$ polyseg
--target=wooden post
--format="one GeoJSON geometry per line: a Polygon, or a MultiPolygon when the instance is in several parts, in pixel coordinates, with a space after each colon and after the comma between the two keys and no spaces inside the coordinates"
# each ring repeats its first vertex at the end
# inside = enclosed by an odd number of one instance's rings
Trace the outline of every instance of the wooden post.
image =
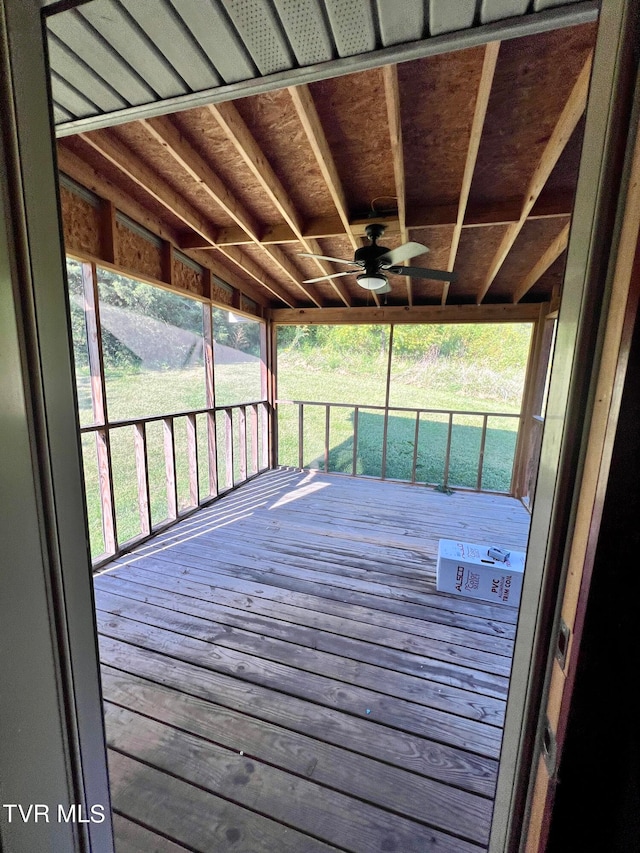
{"type": "MultiPolygon", "coordinates": [[[[522,497],[524,493],[524,482],[527,465],[527,453],[529,449],[531,437],[533,408],[536,386],[540,375],[546,375],[546,370],[550,349],[543,351],[543,343],[545,328],[545,317],[548,310],[548,303],[541,303],[538,316],[533,328],[525,381],[514,461],[510,493],[517,497],[522,497]]],[[[549,349],[551,343],[549,338],[549,349]]]]}
{"type": "Polygon", "coordinates": [[[207,420],[208,467],[209,483],[209,496],[216,496],[219,491],[218,477],[217,454],[216,419],[215,411],[210,411],[206,414],[207,420]]]}
{"type": "Polygon", "coordinates": [[[110,200],[102,199],[100,205],[100,243],[102,255],[105,261],[117,265],[118,261],[117,243],[116,210],[114,205],[110,200]]]}
{"type": "Polygon", "coordinates": [[[247,479],[247,441],[246,418],[246,407],[241,405],[238,409],[238,427],[239,435],[238,439],[239,453],[239,479],[241,482],[247,479]]]}
{"type": "Polygon", "coordinates": [[[328,473],[329,467],[329,452],[330,430],[330,405],[325,405],[325,430],[324,453],[324,469],[325,473],[328,473]]]}
{"type": "Polygon", "coordinates": [[[173,417],[163,418],[164,447],[168,517],[171,520],[176,520],[178,512],[177,485],[175,467],[175,451],[174,428],[173,417]]]}
{"type": "Polygon", "coordinates": [[[233,442],[233,415],[231,407],[224,410],[225,434],[225,462],[226,488],[232,488],[234,484],[234,465],[233,442]]]}
{"type": "Polygon", "coordinates": [[[482,478],[484,459],[488,417],[486,413],[483,417],[483,422],[479,455],[477,476],[476,489],[481,492],[482,484],[482,478]]]}
{"type": "Polygon", "coordinates": [[[417,461],[418,455],[419,429],[420,423],[420,412],[416,411],[416,420],[414,436],[414,444],[412,464],[411,482],[415,483],[416,481],[417,461]]]}
{"type": "Polygon", "coordinates": [[[277,391],[277,328],[273,322],[269,320],[261,327],[260,345],[261,349],[261,373],[262,393],[267,402],[266,408],[267,420],[266,426],[267,440],[268,468],[275,468],[278,463],[277,391]]]}
{"type": "Polygon", "coordinates": [[[164,239],[161,246],[161,264],[162,270],[161,272],[162,280],[171,286],[173,286],[174,281],[173,270],[173,262],[174,256],[172,243],[164,239]]]}
{"type": "Polygon", "coordinates": [[[150,535],[152,527],[149,494],[148,462],[147,453],[146,430],[145,421],[133,424],[135,456],[137,477],[137,487],[139,512],[141,531],[142,535],[150,535]]]}
{"type": "Polygon", "coordinates": [[[443,488],[447,487],[449,475],[450,456],[452,435],[453,419],[453,413],[450,411],[448,419],[448,427],[444,469],[443,474],[443,488]]]}
{"type": "Polygon", "coordinates": [[[354,409],[353,432],[353,452],[352,475],[356,477],[357,469],[357,458],[358,436],[359,406],[355,406],[354,409]]]}
{"type": "Polygon", "coordinates": [[[197,428],[195,414],[189,414],[186,418],[187,445],[189,472],[189,482],[190,506],[198,506],[200,499],[198,468],[197,428]]]}
{"type": "Polygon", "coordinates": [[[259,423],[258,404],[254,404],[250,406],[250,424],[251,446],[251,474],[257,474],[259,470],[259,423]]]}
{"type": "Polygon", "coordinates": [[[390,399],[390,388],[394,329],[394,325],[390,324],[388,351],[387,372],[385,394],[385,403],[383,431],[381,472],[381,478],[385,480],[386,474],[387,439],[388,431],[389,403],[390,399]]]}
{"type": "Polygon", "coordinates": [[[269,442],[270,438],[269,421],[269,406],[268,402],[260,403],[260,415],[262,442],[262,454],[261,465],[262,469],[268,469],[270,466],[270,447],[269,442]]]}
{"type": "MultiPolygon", "coordinates": [[[[203,335],[205,370],[205,396],[207,411],[207,439],[209,487],[208,492],[210,496],[216,496],[219,491],[217,463],[217,439],[215,407],[214,360],[214,351],[212,317],[212,307],[210,303],[203,303],[203,335]]],[[[210,271],[205,281],[210,293],[211,277],[210,271]]]]}
{"type": "Polygon", "coordinates": [[[91,380],[91,392],[94,423],[103,426],[96,433],[96,447],[99,478],[103,534],[106,555],[116,554],[117,545],[117,528],[112,471],[105,382],[99,310],[97,275],[95,264],[82,263],[83,296],[89,364],[91,380]]]}
{"type": "Polygon", "coordinates": [[[298,407],[298,467],[303,470],[304,466],[304,454],[303,450],[304,444],[304,411],[303,404],[299,402],[298,407]]]}

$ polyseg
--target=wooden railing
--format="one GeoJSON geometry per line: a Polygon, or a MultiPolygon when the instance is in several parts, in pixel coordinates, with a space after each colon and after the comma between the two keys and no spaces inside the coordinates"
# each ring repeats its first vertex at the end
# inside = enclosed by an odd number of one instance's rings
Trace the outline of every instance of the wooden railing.
{"type": "MultiPolygon", "coordinates": [[[[93,424],[80,428],[82,436],[95,435],[95,470],[105,552],[93,558],[94,566],[100,565],[251,478],[269,467],[268,403],[263,400],[253,402],[192,410],[163,415],[115,421],[105,424],[93,424]],[[151,490],[148,436],[152,425],[161,425],[164,487],[162,497],[155,496],[158,505],[166,506],[166,517],[154,520],[154,497],[151,490]],[[112,447],[115,434],[131,429],[136,483],[120,482],[124,471],[114,464],[112,447]],[[117,533],[123,510],[118,504],[118,493],[133,488],[137,494],[138,533],[124,538],[117,533]],[[182,447],[181,467],[177,463],[176,426],[183,418],[186,428],[186,447],[182,447]],[[178,486],[178,466],[187,472],[188,485],[181,501],[178,486]],[[206,439],[198,436],[199,422],[206,432],[206,439]],[[199,459],[199,453],[204,448],[206,460],[199,459]],[[120,478],[117,482],[114,473],[120,478]]],[[[85,456],[85,480],[91,477],[91,465],[85,456]]],[[[88,501],[87,508],[89,517],[99,509],[88,501]]],[[[130,516],[123,526],[132,527],[130,516]]]]}
{"type": "Polygon", "coordinates": [[[504,487],[492,488],[484,484],[487,437],[492,435],[491,419],[521,419],[518,413],[382,406],[295,400],[276,400],[278,430],[278,465],[292,464],[301,469],[319,469],[328,472],[345,473],[353,476],[362,475],[362,419],[364,413],[376,413],[382,420],[380,434],[380,447],[373,451],[380,456],[379,474],[365,474],[380,479],[389,479],[430,484],[445,489],[451,486],[479,491],[512,493],[515,454],[517,442],[517,429],[513,431],[513,442],[505,464],[504,487]],[[477,444],[476,458],[471,482],[460,483],[454,472],[460,461],[454,440],[462,427],[473,431],[473,442],[477,444]],[[342,465],[338,468],[331,464],[331,455],[337,453],[331,437],[331,416],[334,409],[349,409],[353,411],[351,432],[342,443],[342,465]],[[311,460],[305,461],[307,450],[305,445],[306,413],[308,408],[324,409],[322,451],[311,460]],[[421,437],[430,422],[433,430],[433,418],[440,419],[436,426],[441,436],[446,429],[439,476],[422,478],[418,474],[419,468],[433,470],[433,458],[421,437]],[[406,420],[410,415],[414,419],[411,437],[397,440],[391,434],[390,418],[395,414],[406,420]],[[398,456],[398,445],[405,458],[399,461],[407,476],[397,477],[398,462],[396,458],[392,467],[389,463],[389,450],[393,449],[394,457],[398,456]],[[280,449],[284,438],[288,444],[295,430],[295,454],[288,453],[288,460],[280,449]],[[283,421],[288,407],[297,407],[297,428],[283,421]],[[470,426],[460,423],[476,418],[479,426],[470,426]],[[350,450],[349,465],[345,464],[345,450],[350,450]]]}

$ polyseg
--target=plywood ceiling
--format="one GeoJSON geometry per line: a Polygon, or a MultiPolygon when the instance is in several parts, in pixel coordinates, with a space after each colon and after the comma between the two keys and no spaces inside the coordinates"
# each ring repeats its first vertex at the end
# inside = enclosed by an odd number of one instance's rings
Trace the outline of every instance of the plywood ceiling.
{"type": "Polygon", "coordinates": [[[590,23],[330,78],[242,98],[68,135],[58,141],[60,171],[112,201],[127,196],[129,212],[139,210],[138,222],[156,221],[184,252],[206,251],[228,275],[228,280],[251,296],[260,293],[270,307],[353,307],[381,302],[390,305],[468,304],[541,302],[558,295],[576,185],[596,23],[590,23]],[[387,224],[383,244],[392,248],[410,239],[423,243],[430,249],[411,264],[456,272],[454,283],[390,276],[391,293],[376,298],[359,287],[353,274],[308,284],[304,280],[345,270],[340,265],[300,257],[302,251],[350,259],[363,240],[364,226],[371,221],[387,224]]]}

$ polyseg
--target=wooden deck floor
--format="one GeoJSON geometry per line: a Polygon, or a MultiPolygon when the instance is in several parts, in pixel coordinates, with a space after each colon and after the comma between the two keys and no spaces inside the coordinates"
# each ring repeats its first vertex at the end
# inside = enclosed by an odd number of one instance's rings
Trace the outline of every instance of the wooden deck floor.
{"type": "Polygon", "coordinates": [[[487,846],[517,611],[435,592],[435,561],[439,537],[491,543],[525,550],[530,516],[517,501],[504,497],[459,493],[449,496],[425,488],[289,471],[267,473],[110,565],[94,578],[116,837],[118,853],[191,850],[206,853],[322,853],[326,851],[471,853],[487,846]]]}

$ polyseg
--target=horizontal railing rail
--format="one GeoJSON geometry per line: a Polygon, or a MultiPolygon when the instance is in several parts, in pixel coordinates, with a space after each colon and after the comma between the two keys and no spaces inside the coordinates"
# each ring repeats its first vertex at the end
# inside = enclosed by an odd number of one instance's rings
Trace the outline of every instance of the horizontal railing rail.
{"type": "Polygon", "coordinates": [[[113,428],[162,420],[168,418],[177,418],[222,411],[229,408],[237,408],[241,406],[245,407],[267,405],[267,400],[256,400],[235,404],[191,409],[168,413],[164,413],[136,418],[132,418],[116,420],[110,420],[109,425],[99,422],[94,422],[80,426],[80,433],[93,431],[97,428],[104,427],[113,428]]]}
{"type": "MultiPolygon", "coordinates": [[[[521,413],[507,412],[376,405],[302,400],[277,399],[279,441],[278,464],[286,464],[280,451],[283,437],[290,442],[294,436],[295,454],[289,453],[289,464],[293,463],[300,469],[318,468],[327,472],[346,473],[352,476],[364,476],[359,467],[368,468],[366,459],[364,466],[361,445],[365,444],[362,433],[362,420],[364,413],[373,413],[382,419],[382,428],[377,430],[379,434],[379,447],[368,444],[369,457],[380,456],[380,474],[364,474],[379,479],[389,479],[430,484],[446,490],[450,485],[471,490],[512,493],[515,451],[521,418],[521,413]],[[510,457],[503,466],[505,488],[488,487],[483,484],[488,436],[492,437],[491,419],[511,419],[518,422],[508,453],[510,457]],[[442,464],[439,477],[419,479],[418,468],[429,468],[424,462],[425,452],[421,434],[429,425],[428,416],[444,419],[437,423],[440,432],[447,430],[442,449],[442,464]],[[460,461],[456,456],[455,439],[462,429],[472,429],[475,442],[477,429],[477,457],[471,482],[459,483],[453,473],[460,461]],[[305,416],[308,408],[325,409],[321,427],[323,449],[310,461],[305,462],[307,420],[305,416]],[[331,445],[331,414],[334,409],[352,411],[352,429],[346,440],[338,447],[331,445]],[[409,414],[415,418],[411,438],[395,439],[389,419],[398,414],[404,421],[409,414]],[[297,430],[291,423],[283,424],[282,417],[287,407],[297,407],[297,430]],[[394,455],[394,468],[402,467],[408,476],[398,476],[392,471],[389,462],[390,449],[394,455]],[[339,455],[342,461],[339,472],[331,463],[332,453],[339,455]],[[474,418],[482,420],[478,427],[455,422],[474,418]],[[345,461],[348,442],[352,444],[349,465],[345,461]],[[405,457],[398,461],[398,452],[405,457]]],[[[316,449],[320,442],[316,434],[316,449]]]]}
{"type": "MultiPolygon", "coordinates": [[[[87,495],[97,493],[97,501],[87,506],[90,527],[97,524],[95,516],[99,512],[104,551],[93,559],[94,567],[98,567],[206,504],[269,468],[269,404],[265,399],[250,402],[194,409],[167,414],[132,418],[81,426],[87,495]],[[162,497],[152,494],[150,481],[149,436],[153,424],[161,425],[162,436],[160,454],[164,461],[162,497]],[[134,491],[137,499],[137,534],[123,538],[117,534],[124,509],[118,505],[118,494],[134,491]],[[128,465],[114,464],[113,441],[129,430],[133,458],[128,465]],[[166,507],[166,517],[153,522],[154,500],[166,507]],[[184,422],[186,434],[178,456],[176,425],[184,422]],[[85,455],[92,452],[85,440],[95,435],[94,465],[85,455]],[[179,472],[186,475],[182,496],[179,489],[179,472]],[[95,474],[95,489],[90,489],[87,482],[95,474]],[[198,455],[203,449],[207,455],[203,465],[198,455]],[[207,433],[199,437],[199,426],[207,433]],[[133,483],[125,479],[127,469],[133,483]],[[116,484],[115,473],[120,477],[116,484]]],[[[127,528],[133,524],[129,505],[127,528]]]]}

